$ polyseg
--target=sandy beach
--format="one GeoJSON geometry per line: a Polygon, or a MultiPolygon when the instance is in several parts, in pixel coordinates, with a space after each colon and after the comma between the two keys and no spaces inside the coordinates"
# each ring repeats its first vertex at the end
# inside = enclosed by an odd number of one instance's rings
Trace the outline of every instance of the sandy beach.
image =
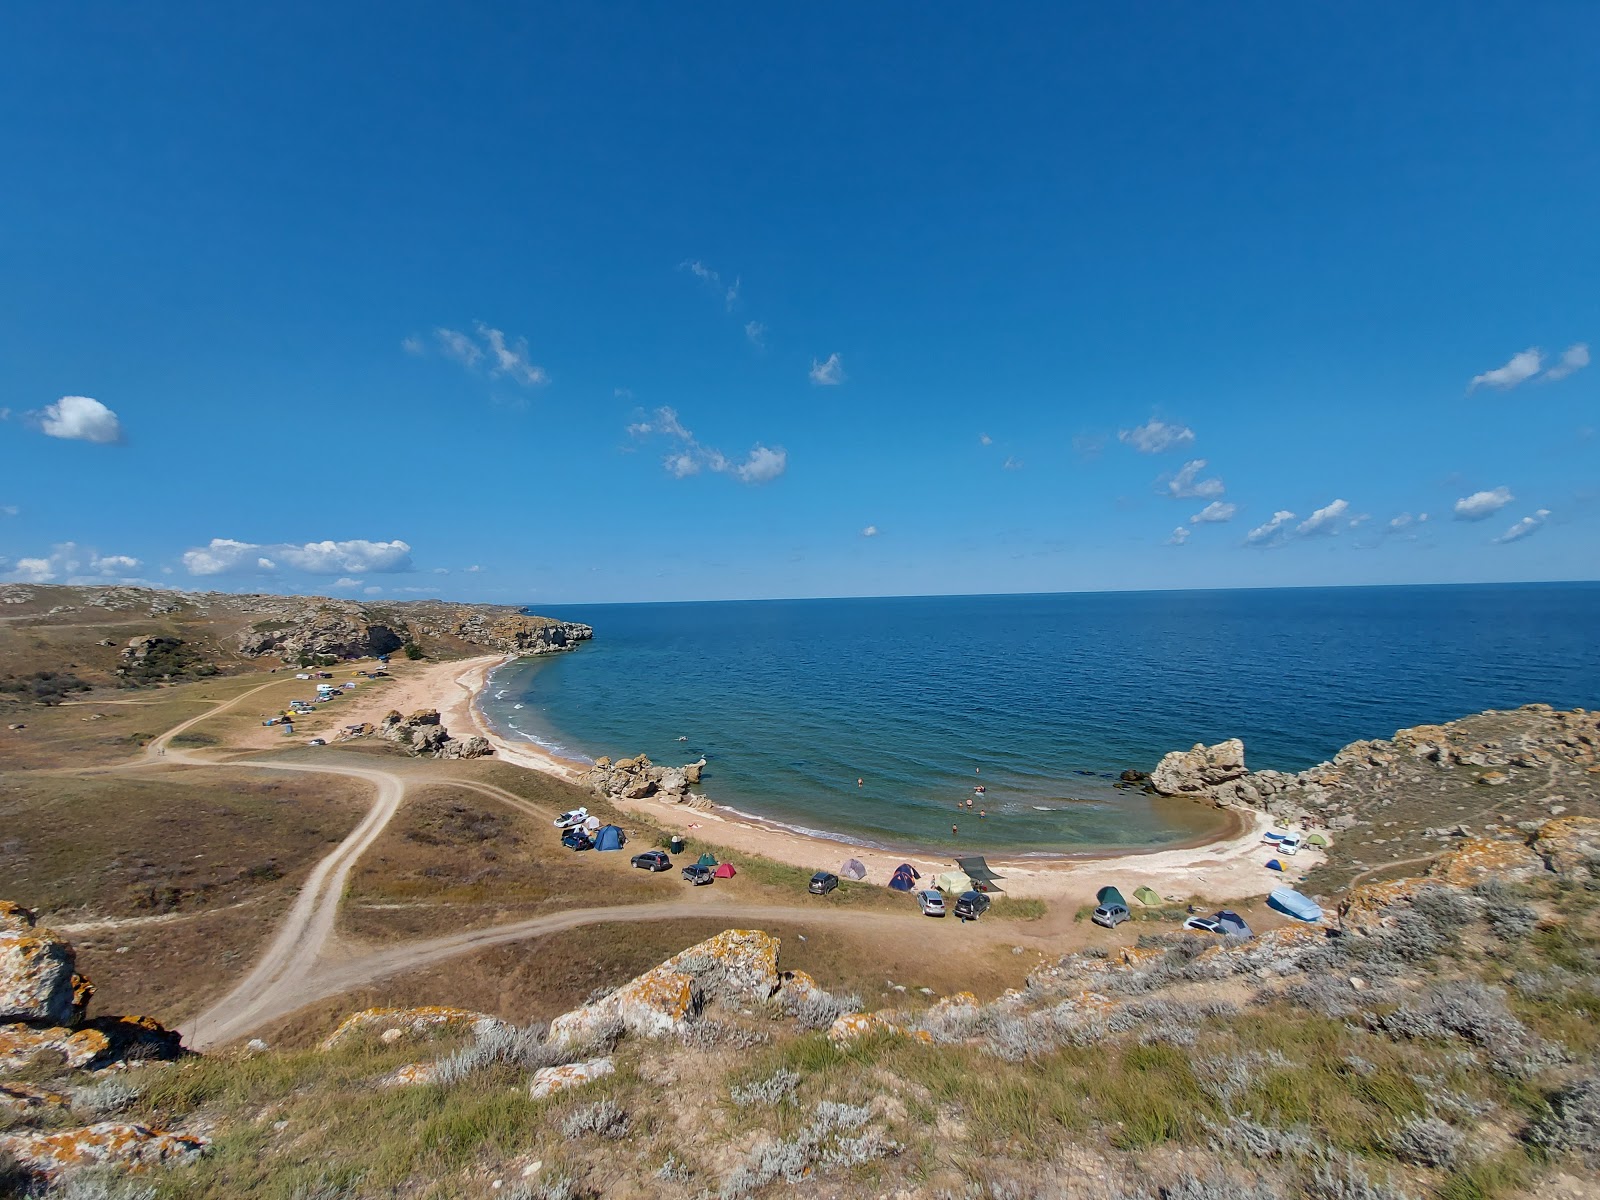
{"type": "MultiPolygon", "coordinates": [[[[1086,904],[1098,887],[1111,882],[1127,893],[1146,885],[1170,900],[1228,900],[1264,894],[1277,886],[1292,883],[1323,856],[1312,848],[1300,851],[1287,874],[1267,870],[1264,864],[1274,853],[1261,837],[1273,824],[1264,814],[1233,809],[1234,828],[1216,840],[1198,846],[1100,856],[1047,858],[988,855],[989,864],[1004,877],[1003,891],[1016,896],[1086,904]]],[[[801,834],[721,808],[704,811],[650,799],[615,802],[619,807],[666,829],[739,853],[752,854],[804,868],[836,870],[846,858],[858,858],[868,870],[868,881],[886,882],[898,863],[909,862],[926,877],[953,867],[949,852],[888,852],[801,834]]],[[[475,733],[492,742],[499,760],[576,782],[585,765],[558,758],[529,743],[511,741],[492,729],[476,703],[491,670],[515,657],[494,655],[436,664],[401,679],[383,693],[383,709],[438,708],[443,723],[456,737],[475,733]]]]}

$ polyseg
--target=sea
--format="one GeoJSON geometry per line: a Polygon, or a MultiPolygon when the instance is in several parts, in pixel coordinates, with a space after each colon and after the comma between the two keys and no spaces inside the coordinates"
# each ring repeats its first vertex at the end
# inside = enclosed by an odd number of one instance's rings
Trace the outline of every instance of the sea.
{"type": "Polygon", "coordinates": [[[572,653],[520,660],[495,670],[479,703],[500,732],[576,760],[646,754],[658,765],[708,760],[701,788],[716,804],[802,831],[869,847],[1053,855],[1194,845],[1219,832],[1219,813],[1193,801],[1161,799],[1115,785],[1124,768],[1150,771],[1167,751],[1239,736],[1251,767],[1296,771],[1327,759],[1352,740],[1389,736],[1398,728],[1530,703],[1600,708],[1600,583],[1365,587],[533,606],[527,611],[593,625],[595,638],[572,653]]]}

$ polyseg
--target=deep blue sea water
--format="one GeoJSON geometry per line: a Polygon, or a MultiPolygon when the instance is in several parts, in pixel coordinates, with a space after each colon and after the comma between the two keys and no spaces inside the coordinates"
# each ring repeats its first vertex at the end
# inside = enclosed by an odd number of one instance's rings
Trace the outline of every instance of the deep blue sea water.
{"type": "Polygon", "coordinates": [[[1354,739],[1390,735],[1396,728],[1533,702],[1600,708],[1600,583],[1119,593],[534,607],[534,612],[593,625],[596,638],[574,653],[512,663],[496,671],[482,704],[495,726],[577,758],[646,753],[658,764],[710,759],[702,788],[716,802],[790,825],[876,844],[1051,852],[1179,844],[1216,828],[1212,809],[1113,789],[1110,779],[1127,766],[1149,770],[1167,750],[1239,736],[1251,766],[1297,770],[1326,758],[1354,739]],[[965,807],[978,782],[988,790],[965,807]]]}

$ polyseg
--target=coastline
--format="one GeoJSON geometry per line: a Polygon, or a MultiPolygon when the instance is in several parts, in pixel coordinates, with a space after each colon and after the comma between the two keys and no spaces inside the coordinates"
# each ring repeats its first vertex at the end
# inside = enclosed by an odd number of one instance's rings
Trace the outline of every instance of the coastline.
{"type": "MultiPolygon", "coordinates": [[[[1264,894],[1325,860],[1321,853],[1305,849],[1289,875],[1269,871],[1263,866],[1269,851],[1261,836],[1273,823],[1264,813],[1224,810],[1233,827],[1195,842],[1153,850],[1090,852],[1080,855],[1041,856],[989,853],[989,862],[1002,877],[1003,893],[1020,897],[1086,903],[1100,885],[1111,883],[1125,891],[1147,885],[1168,899],[1210,898],[1222,900],[1264,894]]],[[[647,798],[612,802],[621,810],[646,818],[663,829],[734,851],[814,870],[835,870],[845,858],[857,858],[868,868],[868,882],[885,883],[897,864],[909,861],[925,878],[952,868],[954,852],[883,850],[801,832],[718,805],[705,811],[647,798]]],[[[576,783],[588,765],[563,759],[531,743],[511,741],[495,729],[481,711],[479,700],[493,669],[520,657],[511,653],[441,664],[421,677],[445,726],[457,734],[463,727],[491,742],[499,760],[576,783]]]]}

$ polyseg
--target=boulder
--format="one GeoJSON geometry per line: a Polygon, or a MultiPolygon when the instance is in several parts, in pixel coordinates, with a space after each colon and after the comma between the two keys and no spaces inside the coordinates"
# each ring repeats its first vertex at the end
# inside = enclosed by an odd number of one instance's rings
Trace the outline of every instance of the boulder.
{"type": "Polygon", "coordinates": [[[20,1024],[0,1025],[0,1073],[21,1070],[42,1054],[58,1056],[67,1068],[83,1068],[109,1054],[112,1041],[103,1033],[94,1029],[75,1030],[63,1027],[40,1027],[20,1024]]]}
{"type": "Polygon", "coordinates": [[[75,955],[69,943],[44,929],[25,928],[0,931],[0,1021],[33,1021],[59,1025],[77,1024],[92,992],[92,985],[74,973],[75,955]]]}
{"type": "Polygon", "coordinates": [[[780,981],[777,964],[781,941],[763,931],[734,929],[725,931],[666,960],[661,966],[692,975],[725,1001],[764,1002],[778,990],[780,981]]]}
{"type": "Polygon", "coordinates": [[[1583,880],[1600,876],[1600,819],[1573,816],[1557,818],[1546,822],[1541,826],[1533,843],[1533,850],[1540,855],[1548,866],[1564,880],[1583,880]]]}
{"type": "Polygon", "coordinates": [[[100,1033],[109,1043],[103,1057],[110,1062],[136,1061],[141,1062],[173,1060],[187,1055],[191,1052],[182,1046],[180,1032],[167,1027],[153,1017],[138,1015],[93,1017],[83,1023],[83,1031],[100,1033]]]}
{"type": "Polygon", "coordinates": [[[80,1128],[0,1136],[0,1149],[8,1152],[23,1166],[50,1179],[69,1169],[92,1167],[118,1167],[137,1170],[190,1163],[204,1153],[209,1144],[204,1138],[179,1134],[134,1123],[104,1122],[80,1128]]]}
{"type": "Polygon", "coordinates": [[[682,769],[687,785],[697,785],[701,782],[703,770],[707,765],[707,760],[703,757],[696,762],[685,765],[682,769]]]}
{"type": "Polygon", "coordinates": [[[435,756],[442,759],[472,759],[494,755],[494,747],[487,739],[475,735],[464,739],[450,738],[437,748],[435,756]]]}
{"type": "Polygon", "coordinates": [[[17,1116],[26,1116],[53,1111],[58,1112],[70,1109],[72,1100],[66,1095],[19,1082],[0,1082],[0,1114],[7,1113],[17,1116]]]}
{"type": "Polygon", "coordinates": [[[1534,878],[1545,873],[1545,862],[1533,849],[1521,842],[1477,836],[1457,840],[1428,870],[1429,878],[1459,886],[1470,886],[1489,876],[1512,882],[1534,878]]]}
{"type": "Polygon", "coordinates": [[[688,791],[690,781],[687,777],[687,772],[682,768],[662,768],[656,785],[660,792],[670,797],[679,797],[688,791]]]}
{"type": "Polygon", "coordinates": [[[486,1025],[495,1026],[505,1024],[497,1018],[476,1011],[444,1006],[425,1006],[413,1008],[380,1007],[360,1011],[346,1017],[320,1045],[320,1050],[331,1050],[360,1033],[377,1032],[387,1041],[394,1040],[387,1035],[396,1032],[405,1037],[412,1037],[443,1028],[475,1028],[486,1025]]]}
{"type": "Polygon", "coordinates": [[[24,932],[35,927],[36,920],[34,912],[10,901],[0,900],[0,932],[24,932]]]}
{"type": "Polygon", "coordinates": [[[1190,751],[1174,751],[1164,757],[1150,776],[1150,783],[1156,792],[1170,796],[1195,794],[1245,775],[1244,746],[1240,739],[1232,738],[1209,747],[1198,743],[1190,751]]]}
{"type": "Polygon", "coordinates": [[[536,1100],[544,1098],[554,1093],[583,1085],[614,1074],[616,1066],[610,1057],[601,1057],[581,1062],[538,1069],[534,1074],[530,1088],[530,1097],[536,1100]]]}

